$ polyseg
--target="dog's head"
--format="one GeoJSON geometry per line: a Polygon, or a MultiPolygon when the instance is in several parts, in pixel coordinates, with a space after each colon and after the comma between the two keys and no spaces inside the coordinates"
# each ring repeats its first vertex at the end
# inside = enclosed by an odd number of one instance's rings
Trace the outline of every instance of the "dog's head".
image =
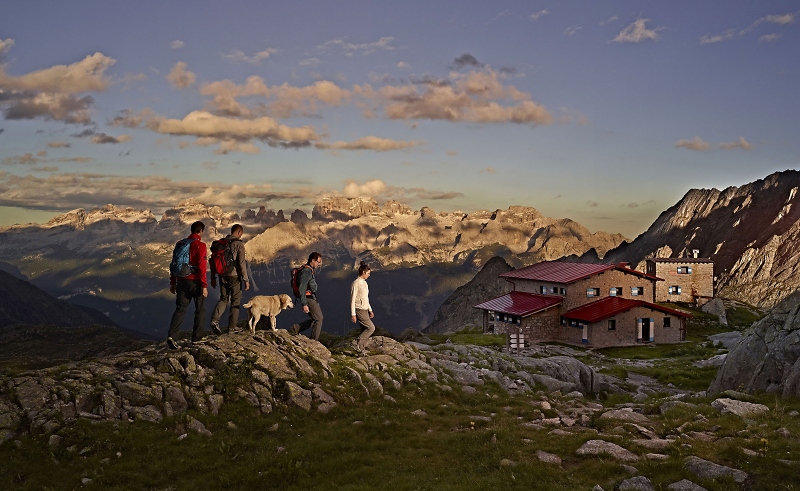
{"type": "Polygon", "coordinates": [[[280,300],[281,309],[283,310],[290,309],[294,307],[294,305],[290,296],[286,294],[282,294],[279,296],[280,300]]]}

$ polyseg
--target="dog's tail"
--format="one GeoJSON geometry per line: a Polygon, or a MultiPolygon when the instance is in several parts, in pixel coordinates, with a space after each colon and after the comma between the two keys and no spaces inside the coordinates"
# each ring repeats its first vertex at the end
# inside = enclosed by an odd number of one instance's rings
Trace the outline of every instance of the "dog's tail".
{"type": "Polygon", "coordinates": [[[253,301],[249,302],[241,306],[248,309],[252,307],[252,302],[253,301]]]}

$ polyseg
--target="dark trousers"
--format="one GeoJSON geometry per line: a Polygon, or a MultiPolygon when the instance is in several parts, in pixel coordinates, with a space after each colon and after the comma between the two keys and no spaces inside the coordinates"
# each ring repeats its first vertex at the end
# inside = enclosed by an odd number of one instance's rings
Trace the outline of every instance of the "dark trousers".
{"type": "Polygon", "coordinates": [[[202,287],[199,281],[182,279],[178,278],[176,285],[176,308],[171,320],[168,335],[171,338],[176,339],[187,308],[193,299],[195,303],[194,322],[192,336],[193,341],[199,340],[202,336],[205,311],[204,306],[205,298],[202,293],[202,287]]]}
{"type": "Polygon", "coordinates": [[[323,316],[320,306],[316,299],[312,298],[307,298],[309,320],[297,324],[297,331],[301,332],[311,328],[312,332],[311,338],[318,341],[321,330],[322,330],[323,316]]]}
{"type": "Polygon", "coordinates": [[[218,323],[229,301],[231,305],[227,326],[229,331],[237,326],[242,294],[241,282],[238,276],[219,276],[220,298],[216,305],[212,314],[211,323],[218,323]]]}

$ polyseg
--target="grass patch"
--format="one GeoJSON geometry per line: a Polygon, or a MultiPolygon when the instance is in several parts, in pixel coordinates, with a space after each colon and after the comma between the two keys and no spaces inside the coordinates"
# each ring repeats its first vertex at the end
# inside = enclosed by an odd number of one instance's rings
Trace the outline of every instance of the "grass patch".
{"type": "Polygon", "coordinates": [[[507,342],[506,335],[502,334],[484,334],[481,327],[470,326],[452,334],[429,334],[428,337],[432,340],[434,345],[445,343],[448,339],[454,344],[482,346],[487,347],[501,347],[506,346],[507,342]]]}

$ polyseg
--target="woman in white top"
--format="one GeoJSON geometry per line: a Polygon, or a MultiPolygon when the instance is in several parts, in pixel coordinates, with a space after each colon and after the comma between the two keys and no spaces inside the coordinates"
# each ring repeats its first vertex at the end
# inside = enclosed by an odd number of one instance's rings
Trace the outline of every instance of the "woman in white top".
{"type": "Polygon", "coordinates": [[[353,282],[351,288],[350,308],[351,312],[351,319],[353,323],[358,322],[364,329],[358,339],[357,347],[359,351],[364,350],[367,340],[375,332],[375,327],[371,319],[375,316],[369,303],[369,288],[366,281],[370,274],[370,267],[362,260],[358,269],[358,277],[353,282]]]}

